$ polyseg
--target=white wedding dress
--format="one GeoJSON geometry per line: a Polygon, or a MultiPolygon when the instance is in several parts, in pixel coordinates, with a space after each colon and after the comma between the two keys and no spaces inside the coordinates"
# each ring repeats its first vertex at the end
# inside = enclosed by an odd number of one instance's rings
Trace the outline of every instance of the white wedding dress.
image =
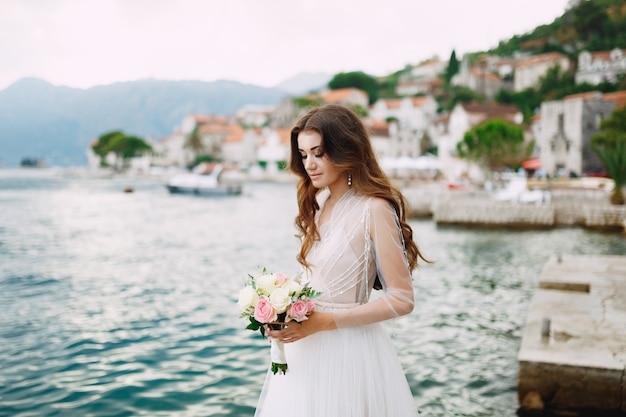
{"type": "MultiPolygon", "coordinates": [[[[339,329],[319,332],[293,343],[284,344],[289,369],[285,375],[268,372],[254,417],[416,417],[418,414],[413,397],[397,355],[388,334],[379,322],[409,313],[413,307],[413,290],[402,242],[402,237],[394,210],[386,201],[358,195],[350,189],[335,205],[328,221],[319,226],[321,240],[314,245],[308,258],[312,270],[304,272],[313,288],[323,293],[317,301],[316,311],[332,311],[339,329]],[[377,273],[383,285],[384,294],[374,300],[369,300],[377,273]]],[[[330,191],[324,190],[319,195],[320,209],[317,214],[317,222],[330,191]]]]}

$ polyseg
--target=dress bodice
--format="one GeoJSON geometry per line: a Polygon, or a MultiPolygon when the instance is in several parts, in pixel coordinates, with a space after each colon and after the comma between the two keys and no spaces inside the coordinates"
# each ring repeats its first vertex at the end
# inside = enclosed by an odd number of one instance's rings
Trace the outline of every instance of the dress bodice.
{"type": "Polygon", "coordinates": [[[334,206],[328,220],[323,224],[319,225],[319,219],[329,195],[329,191],[325,190],[320,193],[319,199],[320,209],[317,213],[316,221],[320,235],[320,240],[315,242],[307,259],[312,268],[307,273],[312,287],[322,292],[319,302],[324,303],[347,305],[362,304],[366,302],[372,289],[376,274],[376,265],[372,242],[369,231],[371,197],[361,196],[350,190],[343,195],[334,206]]]}

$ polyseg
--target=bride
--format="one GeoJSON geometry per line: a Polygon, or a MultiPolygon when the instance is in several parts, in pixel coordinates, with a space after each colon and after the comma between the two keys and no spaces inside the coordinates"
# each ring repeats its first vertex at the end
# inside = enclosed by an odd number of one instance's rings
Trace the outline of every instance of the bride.
{"type": "Polygon", "coordinates": [[[392,343],[379,322],[411,313],[414,305],[411,271],[416,267],[419,259],[426,261],[413,240],[412,231],[406,220],[404,197],[389,181],[378,164],[365,127],[357,115],[343,106],[327,105],[313,109],[298,122],[291,132],[291,152],[290,169],[299,176],[297,195],[299,211],[295,221],[302,246],[297,258],[311,286],[323,294],[316,301],[315,311],[306,321],[285,323],[282,330],[265,329],[269,337],[284,342],[289,369],[285,375],[268,372],[255,415],[259,417],[413,417],[418,415],[412,394],[392,343]],[[382,289],[383,295],[370,299],[373,289],[382,289]]]}

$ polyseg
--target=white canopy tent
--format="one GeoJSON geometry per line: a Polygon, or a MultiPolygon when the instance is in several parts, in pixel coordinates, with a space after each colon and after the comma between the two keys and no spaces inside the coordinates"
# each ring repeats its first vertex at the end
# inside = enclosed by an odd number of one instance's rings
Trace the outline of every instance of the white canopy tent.
{"type": "Polygon", "coordinates": [[[417,158],[413,158],[406,156],[395,158],[385,157],[380,160],[380,164],[383,169],[403,169],[421,171],[427,170],[434,171],[442,169],[442,164],[436,156],[428,154],[417,158]]]}
{"type": "Polygon", "coordinates": [[[397,158],[391,158],[389,157],[381,158],[380,163],[381,167],[388,175],[396,177],[419,177],[434,178],[442,168],[442,163],[436,156],[428,154],[415,158],[405,156],[397,158]]]}

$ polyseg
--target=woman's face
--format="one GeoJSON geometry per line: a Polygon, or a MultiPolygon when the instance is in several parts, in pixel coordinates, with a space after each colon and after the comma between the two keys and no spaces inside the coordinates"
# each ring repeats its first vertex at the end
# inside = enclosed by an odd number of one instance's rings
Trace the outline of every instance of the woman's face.
{"type": "Polygon", "coordinates": [[[325,153],[322,147],[322,139],[320,134],[314,131],[303,131],[298,134],[298,149],[300,153],[304,167],[314,187],[321,188],[328,186],[331,190],[336,186],[345,182],[344,175],[334,165],[325,153]]]}

